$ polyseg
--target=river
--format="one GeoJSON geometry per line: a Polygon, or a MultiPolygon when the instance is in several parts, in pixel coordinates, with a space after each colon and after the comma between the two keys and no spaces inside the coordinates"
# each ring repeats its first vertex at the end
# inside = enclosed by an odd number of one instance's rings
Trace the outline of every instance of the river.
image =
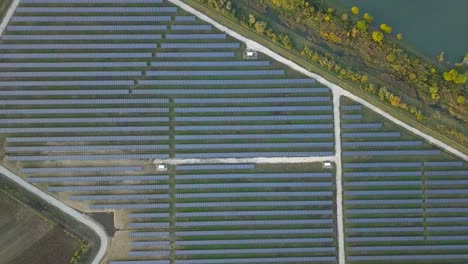
{"type": "Polygon", "coordinates": [[[378,24],[385,23],[393,27],[393,33],[403,33],[405,40],[416,49],[432,57],[436,57],[440,52],[444,51],[446,59],[452,62],[460,62],[468,51],[468,0],[340,0],[349,7],[355,5],[360,8],[360,16],[366,12],[374,16],[374,23],[378,24]]]}

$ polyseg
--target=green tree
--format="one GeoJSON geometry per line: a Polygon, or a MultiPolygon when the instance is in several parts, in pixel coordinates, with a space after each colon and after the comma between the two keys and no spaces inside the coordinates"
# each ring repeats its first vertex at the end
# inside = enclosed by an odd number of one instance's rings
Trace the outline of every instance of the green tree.
{"type": "Polygon", "coordinates": [[[250,14],[249,17],[249,25],[252,26],[256,23],[256,20],[254,16],[250,14]]]}
{"type": "Polygon", "coordinates": [[[431,97],[433,100],[437,100],[440,99],[439,91],[438,87],[430,87],[429,92],[430,90],[431,97]]]}
{"type": "Polygon", "coordinates": [[[365,13],[363,16],[363,18],[366,22],[370,24],[371,22],[372,24],[373,18],[369,13],[365,13]]]}
{"type": "Polygon", "coordinates": [[[461,95],[459,96],[458,96],[456,101],[457,101],[458,104],[464,104],[465,102],[465,97],[461,95]]]}
{"type": "Polygon", "coordinates": [[[374,41],[378,43],[382,43],[382,42],[384,38],[384,37],[383,33],[379,31],[375,31],[372,33],[372,37],[374,41]]]}
{"type": "Polygon", "coordinates": [[[254,25],[254,27],[257,33],[260,34],[264,34],[264,33],[266,29],[266,22],[261,21],[257,21],[254,25]]]}
{"type": "Polygon", "coordinates": [[[358,15],[360,10],[359,9],[357,6],[353,6],[351,9],[351,10],[354,15],[358,15]]]}
{"type": "Polygon", "coordinates": [[[368,28],[368,24],[364,21],[358,21],[356,25],[356,27],[359,31],[363,32],[367,32],[368,28]]]}
{"type": "Polygon", "coordinates": [[[381,24],[380,27],[382,31],[388,34],[392,33],[392,27],[386,24],[381,24]]]}

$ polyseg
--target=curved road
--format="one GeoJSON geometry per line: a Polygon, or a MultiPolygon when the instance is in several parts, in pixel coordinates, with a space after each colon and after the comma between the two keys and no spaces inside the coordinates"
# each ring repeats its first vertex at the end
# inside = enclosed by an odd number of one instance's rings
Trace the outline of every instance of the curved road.
{"type": "Polygon", "coordinates": [[[80,213],[74,209],[68,206],[54,197],[47,194],[38,188],[32,185],[27,182],[21,177],[15,174],[3,166],[0,166],[0,173],[17,183],[27,190],[36,195],[73,218],[92,229],[100,238],[100,248],[96,256],[90,264],[99,264],[103,259],[106,253],[109,241],[107,235],[102,226],[97,223],[86,215],[80,213]]]}

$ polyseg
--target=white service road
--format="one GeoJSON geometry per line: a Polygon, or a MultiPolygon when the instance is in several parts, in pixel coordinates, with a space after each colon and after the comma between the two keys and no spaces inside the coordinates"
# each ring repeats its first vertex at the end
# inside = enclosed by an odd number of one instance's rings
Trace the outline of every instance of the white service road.
{"type": "Polygon", "coordinates": [[[7,11],[0,25],[0,37],[3,33],[3,32],[6,28],[10,20],[14,13],[20,2],[20,0],[14,0],[7,11]]]}
{"type": "Polygon", "coordinates": [[[31,184],[27,182],[21,177],[15,174],[3,166],[0,166],[0,174],[4,175],[24,188],[28,191],[36,195],[51,205],[59,209],[65,213],[91,229],[99,236],[100,242],[100,247],[98,252],[96,256],[90,264],[100,264],[104,257],[106,253],[108,247],[109,241],[106,233],[103,227],[99,224],[86,215],[81,213],[70,207],[65,204],[54,197],[44,192],[38,188],[31,184]]]}

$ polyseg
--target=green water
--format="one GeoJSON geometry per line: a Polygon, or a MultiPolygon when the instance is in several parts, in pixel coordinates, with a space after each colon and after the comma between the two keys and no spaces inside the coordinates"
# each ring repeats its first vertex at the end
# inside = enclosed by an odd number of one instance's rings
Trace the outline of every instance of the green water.
{"type": "Polygon", "coordinates": [[[386,23],[392,26],[394,34],[400,32],[404,34],[404,39],[415,48],[432,57],[436,57],[441,51],[444,51],[446,59],[452,62],[460,62],[464,56],[468,51],[468,0],[340,0],[345,4],[349,6],[357,5],[360,9],[360,16],[366,12],[374,16],[374,24],[386,23]]]}

